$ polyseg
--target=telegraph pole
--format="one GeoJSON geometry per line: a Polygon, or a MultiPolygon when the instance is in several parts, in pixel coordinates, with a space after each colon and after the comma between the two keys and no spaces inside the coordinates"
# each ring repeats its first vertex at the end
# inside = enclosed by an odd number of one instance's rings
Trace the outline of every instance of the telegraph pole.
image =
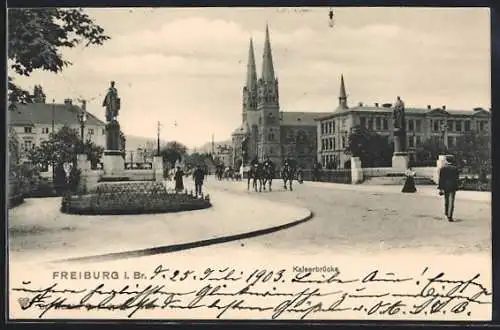
{"type": "MultiPolygon", "coordinates": [[[[52,123],[51,121],[52,127],[51,126],[52,131],[52,139],[53,139],[55,132],[55,99],[53,99],[52,104],[52,123]]],[[[55,164],[53,158],[52,161],[52,178],[54,182],[55,176],[55,164]]]]}
{"type": "Polygon", "coordinates": [[[160,156],[160,121],[158,121],[157,124],[157,156],[160,156]]]}

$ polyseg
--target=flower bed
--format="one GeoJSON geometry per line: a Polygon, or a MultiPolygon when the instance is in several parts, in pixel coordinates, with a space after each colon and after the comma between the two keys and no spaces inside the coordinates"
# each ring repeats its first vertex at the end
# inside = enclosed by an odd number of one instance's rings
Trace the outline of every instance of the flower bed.
{"type": "Polygon", "coordinates": [[[146,182],[133,182],[101,183],[94,189],[88,193],[83,195],[71,194],[64,196],[62,200],[61,211],[65,213],[82,214],[106,214],[111,215],[157,213],[163,213],[195,210],[207,208],[212,206],[208,198],[199,198],[186,193],[177,194],[168,192],[163,184],[158,182],[146,182]]]}

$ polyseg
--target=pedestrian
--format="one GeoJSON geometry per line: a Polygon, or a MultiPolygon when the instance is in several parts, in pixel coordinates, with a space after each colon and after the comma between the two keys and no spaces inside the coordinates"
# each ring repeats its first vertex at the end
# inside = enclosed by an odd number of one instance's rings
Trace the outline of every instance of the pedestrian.
{"type": "Polygon", "coordinates": [[[415,193],[417,190],[415,184],[415,173],[410,166],[405,172],[406,179],[403,187],[402,190],[403,193],[415,193]]]}
{"type": "Polygon", "coordinates": [[[459,172],[454,159],[452,156],[446,156],[444,162],[443,166],[439,172],[439,180],[438,185],[439,195],[444,197],[444,206],[445,216],[449,222],[453,222],[454,202],[455,202],[456,192],[459,186],[459,172]]]}
{"type": "Polygon", "coordinates": [[[202,187],[205,175],[205,171],[203,170],[201,166],[198,166],[193,173],[193,177],[195,184],[196,196],[202,196],[202,187]]]}
{"type": "Polygon", "coordinates": [[[177,166],[177,171],[176,171],[174,176],[175,184],[175,191],[178,192],[182,192],[184,189],[183,181],[184,173],[180,167],[181,166],[177,166]]]}
{"type": "Polygon", "coordinates": [[[299,184],[302,184],[304,179],[304,175],[303,170],[301,166],[299,166],[297,173],[297,182],[298,180],[299,184]]]}

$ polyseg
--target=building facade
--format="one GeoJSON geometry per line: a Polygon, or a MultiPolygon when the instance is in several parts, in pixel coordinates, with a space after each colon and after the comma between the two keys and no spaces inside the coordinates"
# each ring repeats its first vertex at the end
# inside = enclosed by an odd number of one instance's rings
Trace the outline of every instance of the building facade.
{"type": "Polygon", "coordinates": [[[247,163],[256,158],[261,161],[267,156],[278,165],[285,159],[290,158],[295,159],[303,168],[310,168],[316,160],[317,136],[316,119],[326,115],[326,112],[289,112],[280,110],[279,82],[275,74],[268,26],[266,26],[261,78],[257,78],[253,44],[252,40],[250,40],[247,69],[246,83],[243,88],[242,123],[232,134],[233,162],[237,167],[245,159],[247,163]]]}
{"type": "Polygon", "coordinates": [[[231,145],[223,144],[219,144],[215,149],[215,153],[214,158],[219,161],[219,162],[225,166],[227,166],[234,167],[233,160],[233,149],[231,145]]]}
{"type": "MultiPolygon", "coordinates": [[[[375,103],[372,107],[361,103],[353,107],[348,107],[344,81],[341,75],[339,102],[337,109],[332,113],[317,120],[318,152],[318,161],[325,167],[332,163],[337,168],[344,168],[350,160],[350,156],[345,153],[348,136],[354,127],[366,127],[382,136],[386,136],[389,141],[393,141],[393,109],[390,103],[381,104],[375,103]]],[[[490,134],[490,121],[491,115],[490,111],[480,108],[476,108],[472,110],[456,110],[448,109],[444,106],[436,108],[429,105],[424,108],[405,107],[405,112],[407,139],[406,143],[410,159],[415,160],[415,150],[428,140],[436,140],[441,142],[448,148],[452,150],[457,142],[457,138],[465,132],[479,132],[490,134]]]]}
{"type": "MultiPolygon", "coordinates": [[[[76,130],[80,136],[81,126],[78,116],[82,113],[83,109],[73,104],[71,100],[67,99],[63,104],[47,104],[44,99],[36,99],[36,103],[24,104],[19,104],[12,110],[8,111],[8,118],[9,128],[13,130],[17,136],[19,143],[21,161],[27,161],[26,154],[29,150],[33,149],[38,146],[44,141],[48,141],[51,133],[56,132],[65,126],[76,130]]],[[[97,118],[91,112],[86,111],[87,115],[87,120],[84,127],[84,138],[93,142],[97,145],[105,148],[106,139],[105,136],[105,123],[97,118]]]]}

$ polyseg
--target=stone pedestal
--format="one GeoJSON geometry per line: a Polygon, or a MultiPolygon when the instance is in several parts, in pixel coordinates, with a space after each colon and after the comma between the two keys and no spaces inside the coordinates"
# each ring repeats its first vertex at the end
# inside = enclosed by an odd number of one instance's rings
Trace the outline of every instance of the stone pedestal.
{"type": "Polygon", "coordinates": [[[80,178],[78,190],[83,192],[88,190],[88,176],[91,169],[91,165],[87,155],[85,154],[77,154],[77,161],[76,166],[78,167],[76,168],[80,170],[80,178]]]}
{"type": "Polygon", "coordinates": [[[117,150],[105,150],[103,158],[104,172],[104,177],[125,177],[125,162],[121,151],[117,150]]]}
{"type": "Polygon", "coordinates": [[[405,152],[394,152],[392,159],[392,166],[393,170],[398,171],[402,171],[402,172],[406,171],[408,167],[409,159],[408,154],[405,152]]]}
{"type": "Polygon", "coordinates": [[[120,126],[118,122],[119,121],[114,120],[106,124],[106,149],[109,150],[120,150],[121,148],[120,143],[121,145],[120,136],[120,126]]]}
{"type": "Polygon", "coordinates": [[[352,184],[357,184],[363,182],[363,173],[361,161],[359,157],[351,157],[351,172],[352,184]]]}
{"type": "Polygon", "coordinates": [[[163,158],[160,156],[155,156],[153,159],[153,170],[154,178],[156,182],[159,182],[164,180],[163,175],[163,158]]]}

